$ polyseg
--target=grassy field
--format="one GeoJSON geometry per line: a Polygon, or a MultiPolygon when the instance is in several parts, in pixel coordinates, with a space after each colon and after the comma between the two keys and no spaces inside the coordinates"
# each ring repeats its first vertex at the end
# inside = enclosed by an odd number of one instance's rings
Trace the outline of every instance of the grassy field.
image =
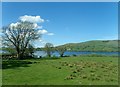
{"type": "MultiPolygon", "coordinates": [[[[51,59],[36,59],[17,61],[11,61],[12,63],[7,65],[7,63],[6,63],[2,72],[3,74],[3,85],[118,85],[118,58],[116,57],[65,57],[67,58],[51,59]],[[26,63],[26,61],[30,61],[26,63]],[[31,63],[32,61],[32,65],[31,63]]],[[[4,62],[5,64],[5,61],[4,62]]]]}

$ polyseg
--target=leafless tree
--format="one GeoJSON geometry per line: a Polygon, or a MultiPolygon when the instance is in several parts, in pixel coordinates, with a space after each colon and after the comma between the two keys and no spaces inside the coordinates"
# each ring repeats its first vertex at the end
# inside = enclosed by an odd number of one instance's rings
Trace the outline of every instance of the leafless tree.
{"type": "Polygon", "coordinates": [[[24,57],[25,52],[27,47],[29,46],[30,42],[32,42],[32,41],[37,39],[40,38],[41,34],[38,33],[38,29],[36,29],[34,28],[34,24],[29,22],[18,22],[16,26],[10,26],[10,25],[6,27],[3,27],[3,37],[4,45],[5,43],[8,47],[12,47],[10,46],[14,47],[17,53],[17,58],[19,59],[23,59],[24,57]]]}
{"type": "Polygon", "coordinates": [[[51,43],[46,43],[45,46],[45,50],[47,54],[48,58],[49,56],[50,58],[53,51],[53,44],[51,43]]]}
{"type": "Polygon", "coordinates": [[[60,55],[60,57],[63,57],[65,51],[67,50],[66,47],[62,46],[61,47],[57,47],[56,50],[60,55]]]}

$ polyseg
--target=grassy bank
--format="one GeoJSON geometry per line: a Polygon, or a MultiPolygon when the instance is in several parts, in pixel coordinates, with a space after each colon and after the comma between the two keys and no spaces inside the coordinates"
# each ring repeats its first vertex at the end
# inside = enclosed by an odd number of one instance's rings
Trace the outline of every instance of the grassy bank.
{"type": "Polygon", "coordinates": [[[118,58],[116,57],[65,57],[67,58],[49,59],[33,59],[29,60],[15,61],[11,60],[11,62],[4,61],[3,63],[6,63],[3,65],[7,65],[3,70],[3,85],[102,85],[117,85],[118,83],[118,58]],[[12,65],[13,63],[13,67],[12,65]]]}

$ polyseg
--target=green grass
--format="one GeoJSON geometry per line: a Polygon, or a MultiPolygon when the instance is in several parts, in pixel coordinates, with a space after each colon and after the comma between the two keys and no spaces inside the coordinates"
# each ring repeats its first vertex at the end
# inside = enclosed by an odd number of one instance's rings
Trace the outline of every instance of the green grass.
{"type": "Polygon", "coordinates": [[[27,68],[26,66],[20,66],[20,62],[18,67],[10,67],[3,69],[2,74],[3,72],[3,85],[118,85],[118,58],[116,57],[65,57],[67,58],[53,59],[39,59],[23,60],[33,62],[32,64],[27,64],[27,68]]]}

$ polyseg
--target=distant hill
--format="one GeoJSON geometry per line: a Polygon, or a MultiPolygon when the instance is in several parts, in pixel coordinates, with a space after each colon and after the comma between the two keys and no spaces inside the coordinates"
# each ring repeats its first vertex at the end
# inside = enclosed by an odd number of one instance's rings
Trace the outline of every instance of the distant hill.
{"type": "MultiPolygon", "coordinates": [[[[93,51],[98,52],[96,51],[110,52],[118,52],[119,51],[120,53],[120,40],[92,40],[94,41],[89,41],[78,43],[69,43],[62,45],[56,46],[55,48],[60,47],[64,48],[63,47],[67,48],[68,51],[93,51]]],[[[2,47],[4,48],[0,48],[0,50],[7,51],[5,50],[12,52],[13,53],[17,52],[13,49],[15,48],[6,48],[2,47]]],[[[35,48],[36,51],[44,50],[43,46],[42,48],[35,48]]]]}
{"type": "Polygon", "coordinates": [[[93,40],[95,41],[90,41],[79,43],[70,43],[63,45],[57,47],[63,47],[63,46],[67,48],[67,50],[72,51],[102,51],[113,52],[117,52],[118,50],[118,40],[93,40]]]}

